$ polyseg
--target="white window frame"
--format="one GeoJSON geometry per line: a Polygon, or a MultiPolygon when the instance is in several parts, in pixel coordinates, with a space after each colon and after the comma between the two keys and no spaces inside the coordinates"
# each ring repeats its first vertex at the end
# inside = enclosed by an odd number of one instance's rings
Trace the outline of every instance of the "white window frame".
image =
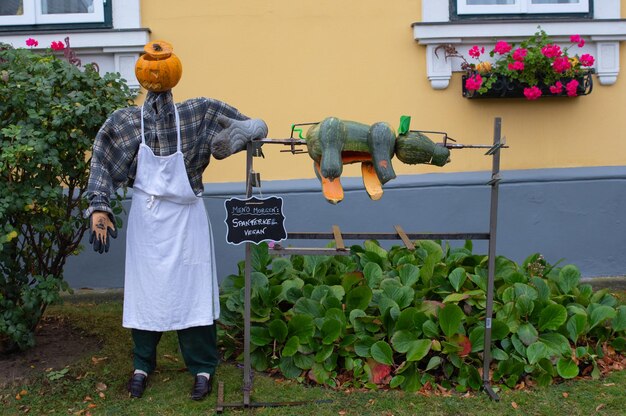
{"type": "Polygon", "coordinates": [[[96,23],[100,23],[105,21],[104,9],[104,5],[107,0],[94,0],[94,13],[42,14],[42,0],[23,0],[23,14],[15,16],[0,16],[0,25],[10,26],[25,25],[52,24],[96,23]]]}
{"type": "Polygon", "coordinates": [[[590,0],[581,0],[577,3],[549,4],[533,4],[533,0],[515,0],[515,4],[491,5],[469,5],[467,0],[457,0],[457,14],[462,15],[491,14],[489,15],[506,14],[548,14],[571,13],[588,13],[590,9],[590,0]]]}

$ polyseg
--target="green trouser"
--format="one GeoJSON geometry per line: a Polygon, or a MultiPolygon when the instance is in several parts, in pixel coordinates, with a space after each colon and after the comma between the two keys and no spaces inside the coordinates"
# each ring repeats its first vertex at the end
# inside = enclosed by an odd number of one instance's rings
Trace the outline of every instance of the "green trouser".
{"type": "MultiPolygon", "coordinates": [[[[219,361],[219,356],[217,346],[217,333],[215,324],[208,326],[201,326],[188,328],[177,331],[180,349],[185,363],[189,371],[194,375],[204,372],[214,375],[216,369],[219,361]]],[[[157,347],[163,332],[150,331],[135,329],[131,329],[134,346],[133,352],[134,354],[134,368],[144,371],[149,374],[156,369],[157,347]]]]}

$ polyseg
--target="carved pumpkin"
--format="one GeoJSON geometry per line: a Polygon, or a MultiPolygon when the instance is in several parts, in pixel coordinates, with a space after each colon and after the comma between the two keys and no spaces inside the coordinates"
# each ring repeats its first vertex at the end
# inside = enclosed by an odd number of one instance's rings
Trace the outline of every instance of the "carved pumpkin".
{"type": "Polygon", "coordinates": [[[167,42],[158,40],[150,42],[144,46],[145,54],[140,57],[135,66],[135,73],[140,85],[150,91],[157,92],[161,92],[169,90],[176,86],[182,75],[182,65],[180,59],[174,54],[172,45],[167,42]]]}

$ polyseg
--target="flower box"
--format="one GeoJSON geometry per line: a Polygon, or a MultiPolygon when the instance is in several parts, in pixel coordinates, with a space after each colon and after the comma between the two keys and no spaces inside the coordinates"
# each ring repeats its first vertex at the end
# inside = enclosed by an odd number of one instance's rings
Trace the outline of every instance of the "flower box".
{"type": "MultiPolygon", "coordinates": [[[[498,74],[484,74],[483,78],[497,77],[490,89],[483,93],[476,90],[468,90],[466,87],[466,80],[473,75],[464,74],[462,78],[462,93],[464,97],[470,99],[493,98],[527,98],[524,94],[524,89],[530,86],[516,79],[510,79],[498,74]]],[[[579,83],[576,89],[576,96],[581,96],[590,94],[593,88],[592,69],[581,76],[574,78],[562,78],[560,84],[565,85],[574,79],[579,83]]],[[[569,97],[564,87],[559,93],[554,93],[550,91],[550,86],[543,84],[538,84],[537,86],[541,92],[541,97],[569,97]]]]}

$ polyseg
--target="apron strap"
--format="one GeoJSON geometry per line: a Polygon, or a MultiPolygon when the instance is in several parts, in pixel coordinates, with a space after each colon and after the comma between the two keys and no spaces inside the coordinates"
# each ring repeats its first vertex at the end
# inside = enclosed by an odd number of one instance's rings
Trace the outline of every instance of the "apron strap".
{"type": "Polygon", "coordinates": [[[144,125],[144,117],[143,119],[144,113],[144,109],[142,104],[141,109],[141,118],[140,116],[141,124],[141,138],[142,144],[145,144],[144,125]]]}

